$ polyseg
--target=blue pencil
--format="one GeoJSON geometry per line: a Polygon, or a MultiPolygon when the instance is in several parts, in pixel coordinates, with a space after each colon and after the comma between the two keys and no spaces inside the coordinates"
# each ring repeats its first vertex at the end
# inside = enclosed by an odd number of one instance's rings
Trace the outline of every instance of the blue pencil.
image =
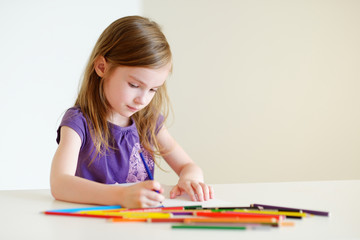
{"type": "Polygon", "coordinates": [[[112,210],[112,209],[116,210],[121,208],[121,206],[119,205],[113,205],[109,206],[98,206],[92,207],[74,208],[65,209],[51,210],[45,212],[51,212],[68,213],[73,213],[81,211],[86,211],[103,210],[112,210]]]}
{"type": "MultiPolygon", "coordinates": [[[[154,180],[153,177],[153,176],[147,164],[143,155],[141,151],[139,151],[139,154],[145,167],[145,168],[150,179],[150,180],[154,180]]],[[[160,193],[159,191],[155,190],[154,190],[155,192],[160,193]]]]}
{"type": "Polygon", "coordinates": [[[143,155],[141,151],[139,151],[139,154],[145,167],[145,168],[150,179],[150,180],[154,180],[151,172],[147,164],[143,155]]]}

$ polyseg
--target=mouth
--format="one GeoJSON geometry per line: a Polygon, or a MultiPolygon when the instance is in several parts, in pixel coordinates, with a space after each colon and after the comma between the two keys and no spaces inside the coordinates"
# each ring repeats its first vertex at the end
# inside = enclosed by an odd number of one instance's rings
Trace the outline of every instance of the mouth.
{"type": "Polygon", "coordinates": [[[127,104],[127,108],[132,112],[135,112],[139,110],[140,109],[132,107],[128,105],[127,104]]]}

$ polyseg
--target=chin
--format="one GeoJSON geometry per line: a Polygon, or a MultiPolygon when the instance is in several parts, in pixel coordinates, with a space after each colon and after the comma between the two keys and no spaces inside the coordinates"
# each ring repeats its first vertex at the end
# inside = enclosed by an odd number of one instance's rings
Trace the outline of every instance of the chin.
{"type": "Polygon", "coordinates": [[[131,117],[138,112],[131,112],[126,114],[125,114],[122,116],[130,118],[131,117]]]}

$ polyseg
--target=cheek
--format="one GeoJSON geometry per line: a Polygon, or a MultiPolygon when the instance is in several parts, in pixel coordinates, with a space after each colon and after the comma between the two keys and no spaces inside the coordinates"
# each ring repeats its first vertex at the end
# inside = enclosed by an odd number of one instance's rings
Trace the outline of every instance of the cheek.
{"type": "Polygon", "coordinates": [[[145,105],[148,105],[152,100],[155,96],[155,94],[150,94],[147,98],[147,104],[145,105]]]}
{"type": "Polygon", "coordinates": [[[109,91],[110,89],[106,83],[104,83],[103,88],[103,94],[105,98],[109,101],[109,96],[111,95],[109,91]]]}
{"type": "Polygon", "coordinates": [[[106,98],[109,102],[111,105],[115,104],[120,101],[123,96],[122,92],[121,91],[122,88],[119,88],[119,86],[116,86],[118,85],[111,82],[107,82],[109,83],[104,84],[104,93],[106,98]]]}

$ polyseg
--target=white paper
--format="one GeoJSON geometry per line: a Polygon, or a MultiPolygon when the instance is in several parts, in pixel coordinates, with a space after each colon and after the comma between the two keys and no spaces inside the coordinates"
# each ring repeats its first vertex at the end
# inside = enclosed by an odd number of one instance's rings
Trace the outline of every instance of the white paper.
{"type": "Polygon", "coordinates": [[[170,199],[170,190],[171,190],[173,186],[171,186],[163,185],[164,189],[164,193],[163,193],[166,198],[162,203],[164,207],[185,206],[191,206],[200,205],[203,207],[213,207],[230,206],[233,204],[230,202],[219,199],[211,199],[207,201],[199,202],[201,201],[192,201],[189,196],[188,194],[184,194],[175,198],[176,199],[170,199]]]}

